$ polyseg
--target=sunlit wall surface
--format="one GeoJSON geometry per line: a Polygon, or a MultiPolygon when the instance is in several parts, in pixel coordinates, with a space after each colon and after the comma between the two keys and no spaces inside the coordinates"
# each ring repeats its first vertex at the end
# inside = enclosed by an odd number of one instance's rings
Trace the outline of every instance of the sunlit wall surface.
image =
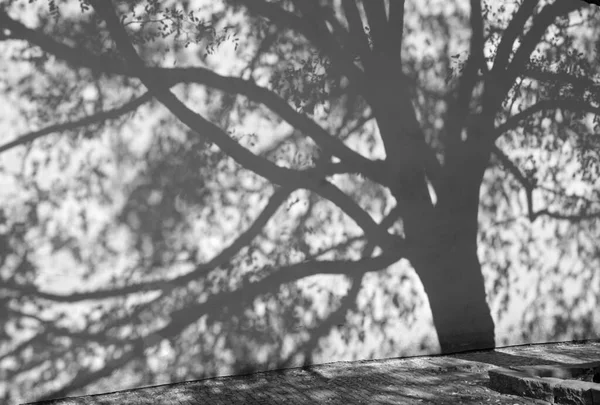
{"type": "Polygon", "coordinates": [[[13,403],[325,362],[409,356],[529,343],[598,338],[600,334],[600,231],[600,185],[598,7],[574,0],[505,2],[480,1],[320,1],[283,1],[109,2],[8,0],[0,9],[0,400],[13,403]]]}

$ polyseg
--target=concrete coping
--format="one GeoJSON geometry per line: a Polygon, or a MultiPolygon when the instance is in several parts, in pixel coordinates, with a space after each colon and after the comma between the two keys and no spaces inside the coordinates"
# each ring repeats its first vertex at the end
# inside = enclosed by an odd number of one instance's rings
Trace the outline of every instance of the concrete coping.
{"type": "Polygon", "coordinates": [[[588,362],[590,363],[555,365],[531,366],[523,367],[497,368],[488,372],[490,379],[490,387],[498,392],[534,398],[557,404],[600,405],[600,362],[588,362]]]}

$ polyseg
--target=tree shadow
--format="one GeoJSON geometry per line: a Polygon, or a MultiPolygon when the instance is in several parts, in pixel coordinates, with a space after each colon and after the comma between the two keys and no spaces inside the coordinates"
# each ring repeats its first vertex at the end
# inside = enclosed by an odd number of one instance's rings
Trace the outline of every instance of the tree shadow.
{"type": "MultiPolygon", "coordinates": [[[[87,330],[79,331],[70,326],[53,326],[40,321],[40,334],[2,358],[17,362],[5,372],[7,380],[18,381],[26,375],[35,379],[37,388],[25,383],[31,399],[109,391],[121,388],[309,365],[334,360],[351,360],[424,354],[436,352],[435,336],[420,283],[407,262],[402,261],[384,271],[370,272],[368,268],[345,277],[345,268],[320,276],[308,267],[296,276],[294,266],[301,254],[327,258],[328,252],[310,239],[321,232],[321,240],[335,240],[332,224],[340,220],[328,204],[301,193],[290,196],[269,223],[217,265],[184,282],[168,281],[194,270],[199,262],[210,261],[211,256],[201,244],[204,234],[219,235],[221,245],[231,243],[231,230],[249,229],[257,216],[256,201],[265,201],[264,191],[248,187],[243,180],[246,174],[233,167],[228,175],[229,182],[223,184],[217,173],[222,172],[223,156],[214,157],[202,142],[163,140],[152,147],[143,159],[148,164],[134,180],[115,219],[100,236],[107,239],[97,244],[98,251],[109,245],[115,229],[128,235],[121,250],[134,259],[122,275],[132,284],[158,277],[164,280],[158,291],[140,294],[138,302],[133,303],[118,295],[107,300],[109,304],[88,320],[87,330]],[[198,214],[209,228],[198,231],[192,226],[198,214]],[[95,366],[77,364],[74,354],[99,363],[95,366]],[[58,381],[65,383],[62,389],[55,391],[47,387],[58,381]],[[263,243],[274,240],[278,242],[267,251],[263,243]],[[243,197],[230,199],[231,191],[243,197]]],[[[555,320],[564,328],[544,329],[544,339],[551,340],[581,320],[570,316],[581,303],[575,299],[569,306],[563,301],[563,315],[555,320]]],[[[560,363],[494,352],[488,364],[498,366],[560,363]]],[[[333,257],[343,258],[346,246],[332,244],[333,257]]],[[[543,312],[533,313],[524,331],[543,318],[543,312]]],[[[499,282],[491,293],[492,299],[506,287],[499,282]]],[[[593,325],[580,325],[582,335],[590,335],[593,325]]],[[[491,245],[507,236],[494,234],[491,245]]],[[[557,281],[562,273],[558,265],[554,270],[557,281]]],[[[119,291],[119,284],[109,284],[109,290],[119,291]]],[[[469,353],[454,356],[468,361],[469,353]]],[[[36,301],[35,291],[30,290],[30,300],[36,301]]],[[[73,241],[65,249],[78,249],[73,241]]],[[[358,192],[363,193],[369,188],[357,187],[358,192]]],[[[88,267],[91,277],[97,267],[88,267]]],[[[556,290],[557,300],[564,291],[556,290]]],[[[496,257],[501,264],[503,259],[499,253],[496,257]]]]}
{"type": "MultiPolygon", "coordinates": [[[[116,144],[108,163],[102,161],[101,125],[68,141],[50,139],[33,158],[24,158],[29,174],[18,178],[21,195],[0,211],[0,258],[3,294],[0,304],[0,381],[8,381],[3,400],[44,398],[107,391],[121,388],[335,361],[431,354],[440,350],[422,285],[407,261],[372,266],[369,257],[359,266],[350,264],[366,246],[354,223],[334,205],[290,184],[277,187],[243,169],[208,142],[156,108],[145,111],[144,117],[153,120],[151,130],[129,127],[133,140],[150,131],[148,150],[135,154],[126,145],[116,144]],[[37,171],[52,171],[42,163],[45,152],[52,164],[69,169],[54,176],[56,187],[38,178],[37,171]],[[63,162],[76,149],[81,163],[72,167],[63,162]],[[320,269],[316,260],[338,260],[338,265],[320,269]],[[53,280],[55,268],[65,273],[53,280]],[[50,284],[63,292],[46,291],[50,284]],[[94,298],[85,298],[86,292],[96,291],[94,298]]],[[[525,342],[579,339],[597,335],[599,249],[596,229],[588,224],[577,226],[543,218],[531,225],[519,220],[503,222],[508,214],[528,215],[519,199],[521,185],[506,179],[506,173],[495,168],[487,172],[481,194],[480,255],[499,346],[525,342]]],[[[384,189],[354,174],[340,173],[339,187],[374,218],[384,218],[393,206],[384,189]]],[[[361,140],[371,152],[378,143],[376,131],[356,129],[366,111],[351,93],[332,108],[331,121],[340,121],[340,139],[361,140]]],[[[314,166],[320,152],[312,140],[295,133],[267,154],[269,159],[299,170],[314,166]]],[[[419,91],[432,97],[417,106],[426,134],[437,153],[442,146],[438,112],[442,96],[427,85],[419,91]]],[[[236,113],[240,122],[261,109],[246,101],[222,111],[222,99],[204,107],[207,117],[225,126],[236,113]]],[[[67,69],[62,69],[61,90],[68,102],[80,106],[77,94],[88,81],[101,88],[106,79],[65,73],[67,69]]],[[[392,399],[415,400],[403,387],[383,387],[381,373],[356,366],[370,382],[368,395],[386,392],[392,399]]],[[[496,366],[539,364],[536,359],[495,352],[488,362],[496,366]]],[[[419,20],[438,37],[447,37],[450,23],[436,15],[419,20]]],[[[428,69],[415,59],[407,68],[412,81],[440,67],[434,62],[428,69]]],[[[442,375],[435,378],[417,378],[404,383],[424,392],[440,382],[442,375]]],[[[55,106],[40,103],[38,114],[42,121],[56,118],[55,106]]],[[[257,134],[230,133],[232,138],[252,149],[257,134]]],[[[117,99],[122,88],[136,89],[125,79],[110,83],[117,99]]],[[[304,67],[292,70],[294,85],[306,81],[304,67]]],[[[275,55],[275,67],[283,69],[289,61],[282,55],[275,55]]],[[[100,51],[102,37],[82,42],[100,51]]],[[[38,82],[24,80],[23,91],[30,94],[38,82]]],[[[198,93],[211,101],[222,93],[212,90],[198,93]]],[[[149,61],[158,48],[149,47],[142,53],[149,61]]],[[[321,384],[343,380],[313,376],[321,384]]],[[[182,89],[190,99],[199,86],[182,89]]],[[[316,95],[309,91],[308,107],[314,107],[316,95]]],[[[54,33],[60,38],[76,23],[54,33]]],[[[52,72],[38,71],[54,84],[52,72]]],[[[122,136],[118,121],[110,129],[122,136]]],[[[512,151],[525,150],[524,145],[515,144],[512,151]]],[[[71,119],[72,110],[60,114],[71,119]]],[[[552,202],[571,207],[561,199],[552,202]]],[[[456,356],[467,361],[469,353],[456,356]]]]}

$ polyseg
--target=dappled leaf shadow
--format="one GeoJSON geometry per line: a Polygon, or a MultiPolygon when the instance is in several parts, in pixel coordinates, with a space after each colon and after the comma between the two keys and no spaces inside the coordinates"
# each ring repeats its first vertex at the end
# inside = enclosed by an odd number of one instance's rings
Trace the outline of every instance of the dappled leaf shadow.
{"type": "MultiPolygon", "coordinates": [[[[198,78],[169,64],[156,82],[186,78],[169,90],[195,112],[216,125],[196,133],[158,102],[143,103],[119,115],[85,127],[67,124],[116,108],[142,93],[138,79],[94,20],[67,9],[62,21],[40,8],[37,34],[54,37],[59,43],[38,41],[27,27],[13,27],[16,44],[0,56],[17,64],[6,79],[6,100],[19,116],[9,132],[34,134],[49,123],[67,123],[10,156],[20,165],[2,164],[0,175],[11,185],[0,192],[0,381],[0,398],[20,401],[110,391],[115,389],[337,361],[432,354],[440,351],[430,303],[420,276],[405,257],[406,224],[415,218],[394,216],[404,203],[392,169],[399,158],[381,143],[388,128],[371,119],[385,103],[370,105],[357,82],[294,31],[276,28],[240,5],[230,9],[210,1],[201,24],[187,8],[180,16],[144,11],[171,24],[180,17],[202,32],[194,48],[151,35],[155,21],[141,21],[121,5],[138,52],[151,67],[174,61],[199,63],[198,78]],[[368,224],[385,222],[399,242],[397,252],[374,237],[368,224]],[[228,41],[219,33],[236,31],[231,61],[225,64],[214,53],[228,41]],[[345,164],[342,154],[353,157],[356,150],[376,169],[345,164]],[[318,195],[322,190],[338,192],[342,200],[318,195]],[[242,146],[244,160],[229,156],[242,146]],[[326,149],[336,144],[341,156],[326,149]],[[210,139],[228,139],[220,146],[210,139]],[[328,135],[323,143],[315,134],[328,135]]],[[[505,134],[484,177],[479,197],[478,253],[498,345],[585,338],[598,335],[598,218],[579,221],[598,206],[598,144],[582,112],[564,113],[559,121],[554,110],[525,119],[505,134]],[[501,151],[514,161],[517,174],[498,160],[501,151]]],[[[452,4],[443,12],[422,10],[413,2],[406,7],[413,16],[402,28],[411,39],[402,48],[402,81],[420,133],[435,162],[444,163],[449,127],[447,113],[454,102],[468,58],[468,12],[452,4]]],[[[396,387],[383,386],[383,372],[358,364],[353,375],[330,378],[314,373],[311,381],[327,396],[327,386],[367,379],[365,395],[393,403],[422,398],[446,376],[415,376],[396,387]]],[[[508,94],[524,104],[504,106],[496,124],[508,128],[521,110],[546,97],[584,97],[592,105],[598,102],[592,92],[541,80],[523,90],[521,77],[508,94]]],[[[424,258],[442,257],[461,236],[455,218],[430,216],[420,226],[430,233],[419,247],[424,258]]],[[[550,64],[582,74],[597,69],[582,55],[569,54],[568,64],[558,62],[574,38],[569,38],[526,67],[532,71],[550,64]]],[[[456,145],[466,144],[476,127],[483,91],[474,85],[472,103],[456,145]]],[[[439,259],[428,280],[453,281],[451,271],[464,264],[439,259]]],[[[490,45],[496,46],[495,35],[505,29],[503,20],[487,21],[490,45]]],[[[496,366],[534,361],[501,354],[493,359],[496,366]]],[[[476,293],[461,285],[465,294],[445,297],[447,305],[476,293]]],[[[378,27],[372,26],[365,37],[369,52],[378,27]]],[[[438,197],[431,190],[426,202],[434,214],[438,197]]],[[[395,89],[381,77],[375,79],[379,91],[395,89]]],[[[596,28],[590,27],[589,38],[576,38],[590,48],[596,28]]],[[[426,191],[433,181],[427,172],[420,183],[426,191]]],[[[413,117],[393,110],[382,118],[413,117]]],[[[254,376],[249,384],[259,388],[262,376],[254,376]]],[[[449,282],[438,287],[439,294],[450,291],[449,282]]],[[[344,35],[337,35],[333,45],[344,43],[344,35]]],[[[371,69],[358,60],[352,68],[371,69]]],[[[459,322],[464,313],[447,320],[459,322]]],[[[445,197],[462,194],[452,189],[445,197]]],[[[150,88],[151,97],[162,95],[150,88]]]]}

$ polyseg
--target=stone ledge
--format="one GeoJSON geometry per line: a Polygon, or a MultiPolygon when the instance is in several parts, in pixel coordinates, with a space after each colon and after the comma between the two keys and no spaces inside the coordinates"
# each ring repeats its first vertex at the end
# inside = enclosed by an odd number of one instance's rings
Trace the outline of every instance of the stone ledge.
{"type": "Polygon", "coordinates": [[[547,401],[551,403],[560,404],[587,405],[600,405],[600,384],[596,383],[600,374],[600,362],[593,362],[573,365],[516,367],[510,369],[500,368],[488,372],[490,379],[490,388],[502,393],[524,396],[547,401]]]}

